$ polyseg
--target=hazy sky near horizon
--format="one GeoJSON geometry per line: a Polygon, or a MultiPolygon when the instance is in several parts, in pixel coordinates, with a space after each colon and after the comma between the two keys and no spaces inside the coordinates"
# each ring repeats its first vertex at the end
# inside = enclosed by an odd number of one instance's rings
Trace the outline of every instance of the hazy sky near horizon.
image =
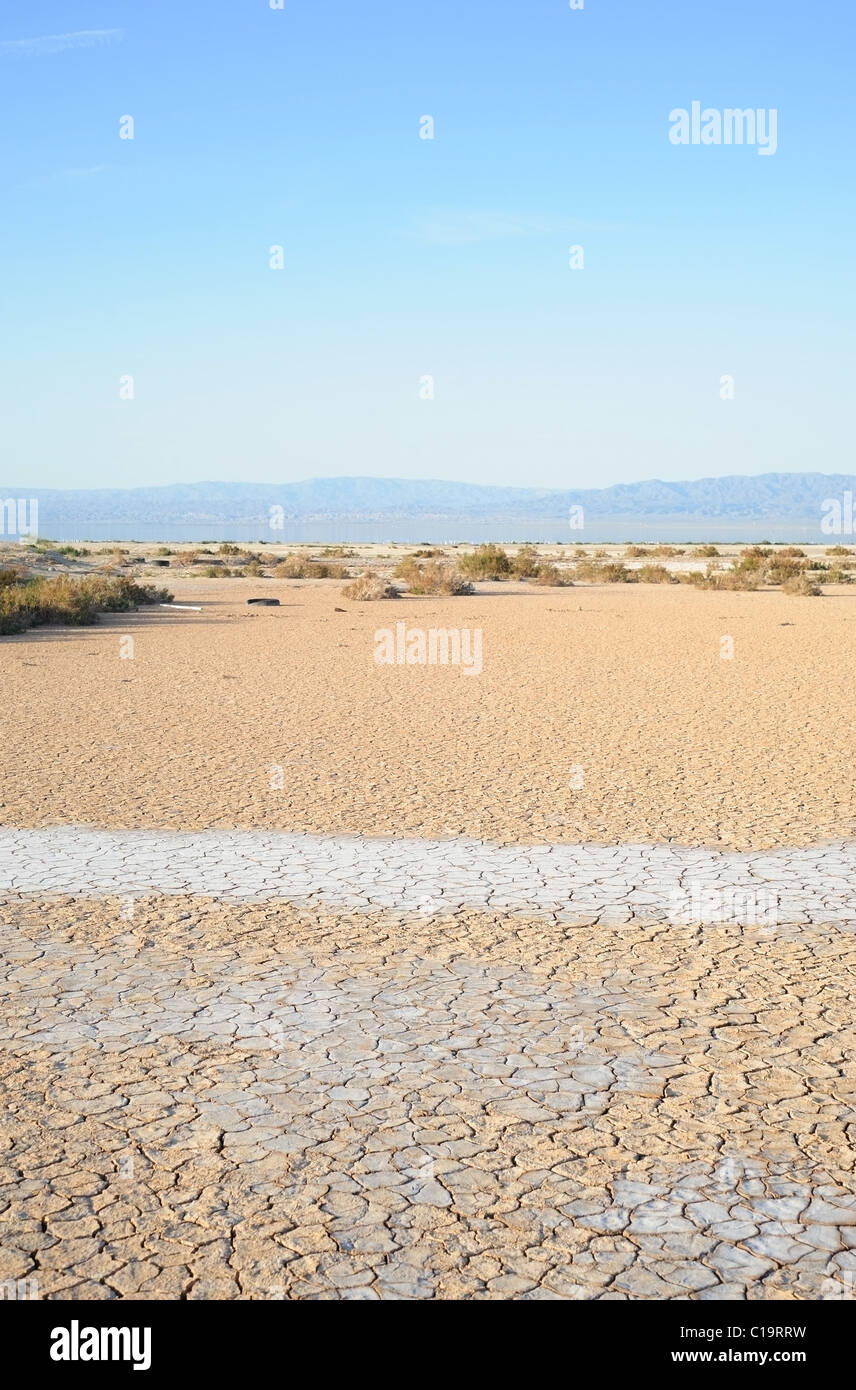
{"type": "Polygon", "coordinates": [[[86,0],[7,1],[0,19],[2,318],[0,488],[124,486],[207,480],[287,481],[342,474],[458,479],[518,486],[568,487],[771,471],[852,471],[854,180],[852,84],[856,22],[852,0],[726,0],[710,5],[680,0],[585,0],[581,11],[560,0],[284,0],[281,11],[265,0],[86,0]],[[697,101],[704,107],[777,109],[777,151],[765,157],[756,146],[671,144],[669,113],[697,101]],[[583,246],[584,269],[569,269],[569,246],[583,246]],[[134,139],[120,139],[120,117],[134,116],[134,139]],[[720,399],[722,376],[734,377],[734,400],[720,399]],[[420,139],[421,117],[434,118],[434,140],[420,139]],[[120,379],[131,374],[135,399],[120,399],[120,379]],[[424,376],[434,378],[434,400],[419,399],[424,376]],[[273,245],[283,246],[283,270],[269,267],[273,245]]]}

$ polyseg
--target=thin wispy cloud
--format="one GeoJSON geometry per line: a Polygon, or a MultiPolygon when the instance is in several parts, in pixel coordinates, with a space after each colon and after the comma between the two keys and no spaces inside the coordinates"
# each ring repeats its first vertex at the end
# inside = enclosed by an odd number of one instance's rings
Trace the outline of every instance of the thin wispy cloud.
{"type": "Polygon", "coordinates": [[[109,166],[102,164],[87,166],[78,166],[59,169],[33,176],[17,185],[17,190],[40,190],[54,188],[62,184],[82,183],[88,180],[97,178],[107,170],[109,166]]]}
{"type": "Polygon", "coordinates": [[[69,168],[62,171],[58,176],[65,179],[81,179],[94,176],[102,172],[105,166],[102,164],[86,167],[69,168]]]}
{"type": "Polygon", "coordinates": [[[72,49],[101,46],[120,40],[124,31],[118,28],[75,31],[68,33],[0,41],[0,54],[11,56],[32,56],[57,53],[72,49]]]}
{"type": "Polygon", "coordinates": [[[416,232],[431,243],[442,245],[454,245],[546,234],[551,230],[550,225],[543,221],[517,215],[491,211],[432,210],[417,219],[416,232]]]}
{"type": "Polygon", "coordinates": [[[512,213],[481,210],[449,209],[438,208],[426,210],[415,217],[409,229],[410,234],[435,245],[458,245],[516,238],[527,238],[543,236],[575,236],[587,231],[604,232],[621,231],[627,223],[594,220],[559,214],[536,217],[512,213]]]}

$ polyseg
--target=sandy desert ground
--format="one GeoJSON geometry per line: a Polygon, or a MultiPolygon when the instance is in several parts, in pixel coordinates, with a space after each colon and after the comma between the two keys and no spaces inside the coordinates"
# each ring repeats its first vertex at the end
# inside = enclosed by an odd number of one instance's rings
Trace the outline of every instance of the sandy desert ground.
{"type": "Polygon", "coordinates": [[[350,603],[333,580],[205,579],[166,575],[177,600],[203,609],[106,615],[96,628],[39,630],[0,640],[5,775],[0,792],[0,874],[3,999],[0,1279],[35,1278],[51,1298],[849,1298],[856,1284],[853,1007],[856,988],[852,702],[856,590],[833,588],[822,599],[651,586],[479,584],[473,596],[350,603]],[[376,665],[374,632],[403,619],[409,627],[481,629],[484,669],[376,665]],[[720,889],[749,877],[783,897],[771,921],[669,912],[668,875],[720,889]],[[279,608],[254,608],[245,600],[274,594],[279,608]],[[92,828],[121,833],[92,844],[92,828]]]}
{"type": "Polygon", "coordinates": [[[427,836],[468,835],[492,841],[659,842],[752,849],[850,838],[856,829],[852,771],[853,656],[856,649],[856,585],[816,601],[777,593],[712,593],[681,587],[603,585],[542,590],[520,584],[482,584],[472,598],[417,597],[370,603],[344,601],[336,581],[186,580],[165,576],[178,602],[202,605],[202,613],[155,610],[104,616],[95,629],[57,629],[2,639],[5,747],[16,771],[0,786],[0,817],[5,824],[191,827],[275,827],[303,831],[427,836]],[[455,668],[376,665],[374,632],[404,619],[409,627],[482,629],[483,671],[476,679],[455,668]],[[248,607],[248,597],[277,595],[277,609],[248,607]],[[122,635],[134,636],[134,659],[120,659],[122,635]],[[721,658],[721,638],[733,637],[734,659],[721,658]],[[283,768],[282,789],[271,789],[277,767],[283,768]]]}

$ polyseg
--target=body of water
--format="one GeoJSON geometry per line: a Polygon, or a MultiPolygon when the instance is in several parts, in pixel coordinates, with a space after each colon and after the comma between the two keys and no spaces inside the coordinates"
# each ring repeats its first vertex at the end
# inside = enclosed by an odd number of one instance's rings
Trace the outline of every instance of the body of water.
{"type": "Polygon", "coordinates": [[[726,543],[788,542],[832,545],[841,540],[847,545],[853,538],[826,535],[821,531],[819,518],[797,521],[744,521],[665,519],[627,519],[593,521],[582,528],[570,529],[567,518],[554,520],[510,519],[505,520],[435,519],[287,521],[281,529],[272,529],[265,521],[224,524],[205,522],[67,522],[40,515],[39,535],[62,543],[150,542],[224,542],[288,544],[305,543],[320,545],[386,543],[433,544],[541,542],[574,545],[635,542],[697,543],[707,541],[726,543]]]}

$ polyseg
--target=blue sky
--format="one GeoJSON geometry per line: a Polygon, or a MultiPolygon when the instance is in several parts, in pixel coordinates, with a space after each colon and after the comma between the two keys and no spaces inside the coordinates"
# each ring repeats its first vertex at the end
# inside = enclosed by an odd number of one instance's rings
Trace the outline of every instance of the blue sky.
{"type": "Polygon", "coordinates": [[[797,1],[588,0],[575,12],[565,0],[289,0],[277,11],[264,0],[6,2],[0,24],[2,322],[0,485],[91,487],[234,479],[279,481],[338,474],[449,478],[513,485],[588,487],[652,477],[852,468],[854,185],[852,78],[856,21],[850,0],[812,7],[797,1]],[[704,106],[777,109],[778,151],[766,158],[751,146],[673,146],[668,114],[697,100],[704,106]],[[569,245],[584,246],[584,269],[568,269],[569,245]],[[134,376],[134,400],[119,399],[120,376],[134,376]],[[284,270],[269,268],[269,247],[284,246],[284,270]],[[134,140],[119,139],[121,116],[134,116],[134,140]],[[419,139],[421,116],[434,117],[434,140],[419,139]],[[434,400],[420,400],[420,377],[434,377],[434,400]],[[734,400],[719,398],[722,375],[734,376],[734,400]]]}

